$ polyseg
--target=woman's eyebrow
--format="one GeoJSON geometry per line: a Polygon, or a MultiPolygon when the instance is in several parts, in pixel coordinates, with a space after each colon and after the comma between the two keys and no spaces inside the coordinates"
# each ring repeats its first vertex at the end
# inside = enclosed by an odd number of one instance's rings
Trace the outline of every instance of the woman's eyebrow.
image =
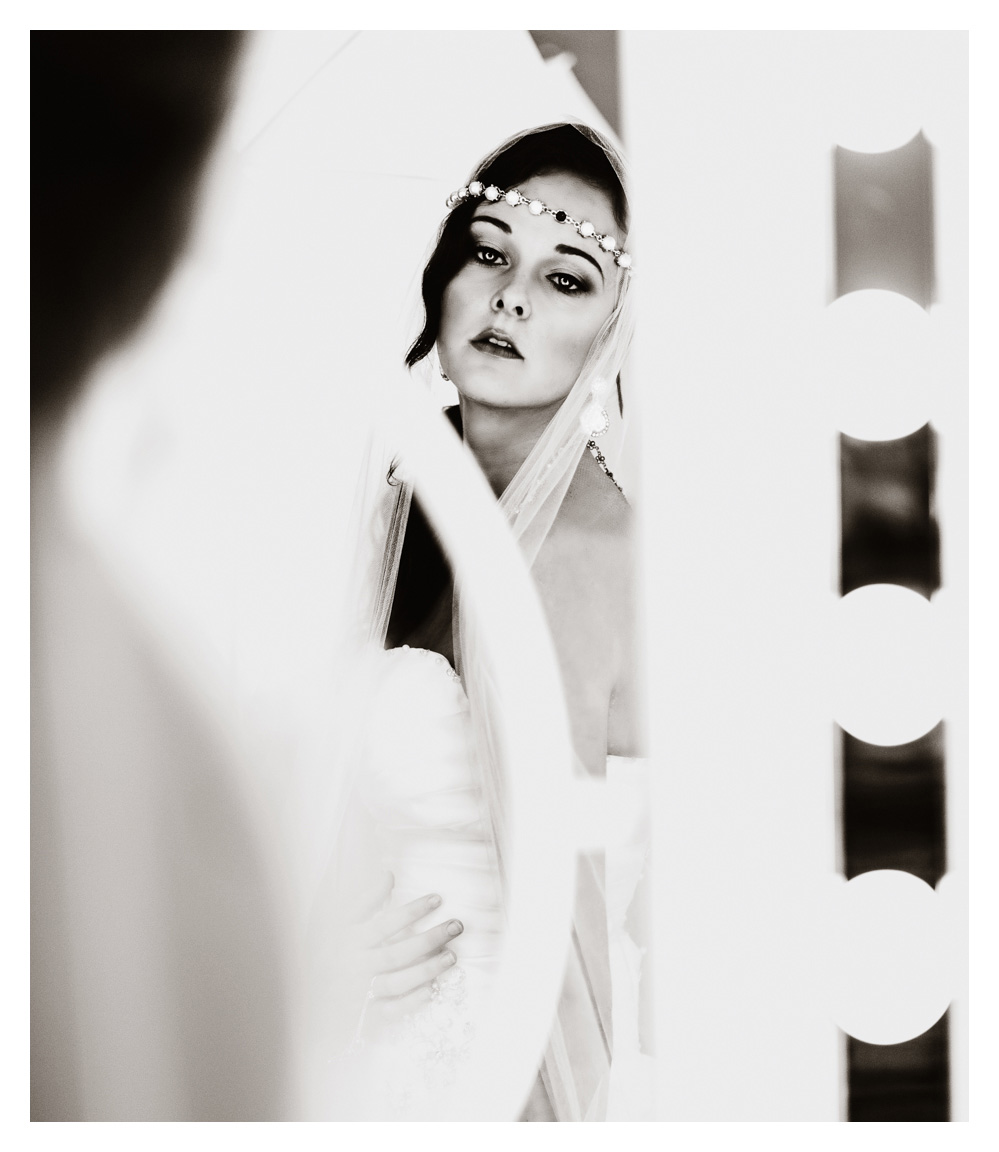
{"type": "Polygon", "coordinates": [[[566,254],[575,255],[587,260],[600,272],[601,278],[604,281],[604,273],[598,262],[588,253],[574,247],[562,244],[555,245],[555,250],[562,254],[566,254]]]}
{"type": "Polygon", "coordinates": [[[487,222],[496,226],[506,233],[511,233],[511,227],[505,222],[497,218],[487,215],[479,215],[472,218],[472,223],[481,222],[487,222]]]}

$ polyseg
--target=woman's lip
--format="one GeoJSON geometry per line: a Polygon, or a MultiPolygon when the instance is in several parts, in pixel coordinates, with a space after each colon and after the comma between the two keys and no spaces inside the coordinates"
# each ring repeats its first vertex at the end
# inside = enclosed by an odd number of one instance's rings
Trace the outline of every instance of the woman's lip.
{"type": "Polygon", "coordinates": [[[500,358],[511,359],[524,359],[513,347],[504,347],[491,342],[488,337],[481,337],[471,341],[472,346],[485,354],[500,358]]]}

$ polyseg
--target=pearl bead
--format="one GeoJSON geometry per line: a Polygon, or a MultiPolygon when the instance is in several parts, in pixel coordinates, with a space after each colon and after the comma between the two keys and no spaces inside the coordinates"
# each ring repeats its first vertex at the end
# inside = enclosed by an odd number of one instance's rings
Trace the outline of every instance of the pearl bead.
{"type": "Polygon", "coordinates": [[[625,268],[631,267],[632,259],[630,255],[626,253],[623,253],[617,257],[616,262],[620,267],[625,268]]]}
{"type": "Polygon", "coordinates": [[[495,185],[491,185],[485,189],[485,198],[490,201],[497,201],[500,195],[499,190],[495,185]]]}
{"type": "Polygon", "coordinates": [[[590,221],[584,221],[579,224],[578,229],[579,234],[585,237],[592,236],[595,232],[595,227],[590,221]]]}
{"type": "Polygon", "coordinates": [[[528,207],[530,212],[535,215],[539,215],[543,212],[544,208],[543,202],[536,199],[531,201],[528,207]]]}
{"type": "Polygon", "coordinates": [[[481,195],[483,191],[483,184],[478,181],[474,181],[469,184],[468,188],[471,195],[476,196],[481,195]]]}
{"type": "Polygon", "coordinates": [[[522,198],[520,192],[515,189],[507,192],[504,198],[510,206],[517,206],[520,202],[522,198]]]}
{"type": "Polygon", "coordinates": [[[600,246],[606,251],[611,251],[615,249],[617,245],[616,240],[612,236],[604,235],[599,241],[600,246]]]}

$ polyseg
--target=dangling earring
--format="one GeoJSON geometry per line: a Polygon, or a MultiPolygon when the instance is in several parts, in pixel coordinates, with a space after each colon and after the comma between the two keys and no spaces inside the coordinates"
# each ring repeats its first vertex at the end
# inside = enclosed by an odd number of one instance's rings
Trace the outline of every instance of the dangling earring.
{"type": "Polygon", "coordinates": [[[587,404],[581,417],[585,429],[591,437],[600,437],[608,431],[610,424],[608,412],[594,400],[587,404]]]}
{"type": "Polygon", "coordinates": [[[440,373],[441,379],[447,382],[450,382],[448,377],[445,372],[441,368],[440,373]]]}
{"type": "Polygon", "coordinates": [[[608,413],[603,406],[603,401],[609,389],[607,383],[602,380],[597,380],[594,384],[590,397],[580,413],[580,422],[587,435],[592,438],[603,435],[608,431],[610,424],[608,413]]]}

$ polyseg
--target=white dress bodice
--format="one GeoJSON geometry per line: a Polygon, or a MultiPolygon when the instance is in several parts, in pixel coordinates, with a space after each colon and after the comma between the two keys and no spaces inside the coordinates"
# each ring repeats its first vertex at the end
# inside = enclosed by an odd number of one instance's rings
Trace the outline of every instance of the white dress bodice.
{"type": "Polygon", "coordinates": [[[472,760],[469,706],[459,678],[441,654],[407,646],[388,650],[376,687],[375,721],[368,734],[365,766],[359,781],[359,795],[375,823],[384,866],[395,877],[394,902],[401,904],[437,892],[443,900],[432,921],[453,917],[461,920],[465,930],[452,947],[463,967],[475,966],[483,973],[496,962],[501,924],[501,891],[483,803],[472,760]]]}
{"type": "Polygon", "coordinates": [[[433,1111],[433,1096],[448,1089],[459,1062],[467,1057],[499,954],[502,919],[501,887],[480,788],[475,775],[469,705],[459,678],[442,654],[406,646],[386,651],[376,674],[363,760],[356,784],[357,797],[373,823],[379,867],[394,874],[393,905],[401,905],[435,892],[442,897],[441,906],[413,927],[418,932],[450,918],[460,919],[465,931],[448,945],[458,962],[438,978],[432,1001],[396,1025],[378,1028],[356,1056],[356,1115],[399,1120],[433,1111]]]}
{"type": "MultiPolygon", "coordinates": [[[[469,704],[459,678],[442,654],[406,646],[386,651],[378,669],[357,793],[374,825],[381,866],[395,876],[393,903],[400,905],[434,892],[442,897],[441,907],[414,927],[419,931],[448,918],[460,919],[465,930],[450,946],[458,961],[439,981],[440,991],[429,1005],[367,1044],[361,1063],[368,1115],[402,1118],[452,1081],[456,1063],[466,1057],[500,952],[503,918],[501,889],[482,790],[475,772],[469,704]]],[[[625,918],[645,862],[646,834],[637,814],[630,843],[607,848],[607,917],[614,1001],[615,1058],[632,1082],[636,1069],[625,1050],[638,1051],[637,1023],[640,953],[625,930],[625,918]]],[[[629,786],[615,790],[618,796],[630,794],[629,810],[644,812],[639,762],[610,757],[607,775],[629,786]]]]}

